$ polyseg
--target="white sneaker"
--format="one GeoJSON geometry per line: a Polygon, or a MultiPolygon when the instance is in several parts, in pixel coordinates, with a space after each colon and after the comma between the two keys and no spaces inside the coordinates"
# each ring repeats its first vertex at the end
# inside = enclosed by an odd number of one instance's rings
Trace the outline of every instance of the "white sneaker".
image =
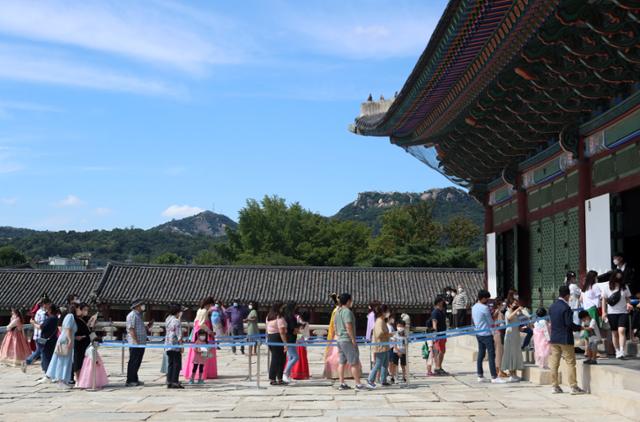
{"type": "Polygon", "coordinates": [[[498,378],[493,378],[491,381],[492,384],[503,384],[508,382],[507,380],[503,378],[497,377],[498,378]]]}
{"type": "Polygon", "coordinates": [[[513,383],[521,381],[521,378],[517,376],[511,376],[508,378],[508,382],[513,383]]]}
{"type": "Polygon", "coordinates": [[[489,382],[489,380],[483,377],[478,377],[477,380],[478,383],[485,383],[489,382]]]}
{"type": "Polygon", "coordinates": [[[43,376],[43,377],[37,380],[36,383],[39,384],[43,383],[44,382],[49,381],[49,378],[45,376],[43,376]]]}
{"type": "Polygon", "coordinates": [[[283,374],[282,380],[287,383],[291,383],[291,379],[285,374],[283,374]]]}

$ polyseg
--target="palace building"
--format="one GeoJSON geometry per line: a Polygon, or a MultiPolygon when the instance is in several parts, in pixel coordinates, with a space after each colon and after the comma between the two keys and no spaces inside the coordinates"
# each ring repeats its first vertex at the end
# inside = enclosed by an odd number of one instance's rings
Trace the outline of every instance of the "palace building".
{"type": "Polygon", "coordinates": [[[629,263],[640,265],[640,110],[640,2],[632,0],[451,0],[411,74],[393,100],[365,102],[350,131],[360,135],[389,137],[391,142],[470,191],[485,207],[486,256],[485,279],[493,294],[503,294],[511,287],[519,290],[522,297],[536,303],[542,298],[547,302],[553,299],[568,269],[583,276],[587,270],[610,271],[612,253],[621,251],[629,263]]]}

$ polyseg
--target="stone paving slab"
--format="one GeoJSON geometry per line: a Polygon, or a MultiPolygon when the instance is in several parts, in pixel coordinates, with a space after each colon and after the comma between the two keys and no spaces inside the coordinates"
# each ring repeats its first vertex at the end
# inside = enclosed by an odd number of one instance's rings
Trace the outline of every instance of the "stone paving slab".
{"type": "MultiPolygon", "coordinates": [[[[322,348],[312,348],[309,357],[313,378],[288,387],[270,387],[266,378],[266,357],[263,353],[261,388],[256,388],[254,363],[252,381],[247,380],[248,359],[240,354],[234,355],[228,350],[219,351],[218,356],[220,378],[201,385],[188,386],[183,390],[168,390],[164,385],[164,376],[159,372],[162,355],[159,350],[147,350],[139,377],[147,383],[144,387],[126,388],[124,384],[119,350],[105,349],[100,350],[112,383],[101,391],[65,390],[49,383],[38,384],[36,380],[42,376],[36,366],[30,367],[26,375],[16,368],[0,367],[0,421],[44,420],[69,422],[94,420],[101,421],[201,421],[206,420],[243,422],[276,419],[316,422],[373,421],[451,421],[480,422],[489,421],[530,422],[543,420],[547,422],[630,422],[623,417],[602,408],[598,400],[590,396],[552,395],[548,388],[526,383],[497,385],[476,383],[474,365],[453,358],[445,359],[445,368],[453,375],[449,377],[425,377],[419,346],[411,347],[409,362],[417,363],[408,385],[399,385],[363,392],[336,390],[336,383],[317,377],[323,369],[322,348]]],[[[365,368],[369,366],[367,355],[363,353],[365,368]]]]}

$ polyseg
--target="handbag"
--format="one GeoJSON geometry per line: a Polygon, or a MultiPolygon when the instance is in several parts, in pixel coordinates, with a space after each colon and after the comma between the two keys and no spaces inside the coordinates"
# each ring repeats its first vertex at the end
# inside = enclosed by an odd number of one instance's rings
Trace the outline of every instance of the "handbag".
{"type": "Polygon", "coordinates": [[[612,294],[607,298],[607,302],[609,306],[614,306],[620,301],[622,296],[621,294],[621,290],[618,290],[612,294]]]}
{"type": "Polygon", "coordinates": [[[69,354],[70,350],[70,343],[67,341],[58,341],[56,344],[55,348],[54,353],[59,356],[66,356],[69,354]]]}

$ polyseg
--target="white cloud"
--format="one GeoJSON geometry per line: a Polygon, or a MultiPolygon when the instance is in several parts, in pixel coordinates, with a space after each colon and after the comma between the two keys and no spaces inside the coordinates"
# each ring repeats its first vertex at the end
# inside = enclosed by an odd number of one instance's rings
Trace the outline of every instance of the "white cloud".
{"type": "Polygon", "coordinates": [[[52,54],[47,50],[43,49],[22,47],[14,45],[0,44],[0,78],[13,80],[64,85],[112,91],[118,91],[150,95],[165,95],[176,96],[180,95],[179,90],[161,81],[129,75],[113,69],[106,69],[77,62],[73,58],[63,54],[52,54]]]}
{"type": "Polygon", "coordinates": [[[163,211],[161,215],[168,218],[183,218],[195,215],[205,211],[204,209],[195,206],[183,205],[172,205],[163,211]]]}
{"type": "Polygon", "coordinates": [[[104,216],[108,215],[112,213],[112,210],[109,208],[103,207],[99,207],[94,209],[94,211],[96,215],[100,216],[104,216]]]}
{"type": "Polygon", "coordinates": [[[39,112],[60,112],[61,110],[57,108],[45,105],[27,102],[17,101],[8,101],[0,100],[0,116],[6,116],[10,115],[12,111],[39,112]]]}
{"type": "Polygon", "coordinates": [[[5,198],[0,198],[0,203],[7,206],[14,206],[16,205],[18,200],[14,197],[9,197],[5,198]]]}
{"type": "Polygon", "coordinates": [[[188,72],[200,73],[209,65],[213,64],[238,62],[240,49],[233,45],[234,36],[228,34],[229,22],[219,17],[202,12],[196,13],[191,9],[172,2],[145,4],[133,2],[79,0],[50,0],[45,2],[33,0],[3,1],[0,17],[0,31],[15,36],[33,40],[78,47],[148,62],[166,65],[188,72]],[[196,19],[196,15],[205,15],[206,19],[200,17],[196,19]]]}
{"type": "Polygon", "coordinates": [[[84,201],[83,201],[75,195],[69,194],[68,196],[63,199],[57,202],[56,205],[59,207],[74,207],[79,206],[84,204],[84,201]]]}

